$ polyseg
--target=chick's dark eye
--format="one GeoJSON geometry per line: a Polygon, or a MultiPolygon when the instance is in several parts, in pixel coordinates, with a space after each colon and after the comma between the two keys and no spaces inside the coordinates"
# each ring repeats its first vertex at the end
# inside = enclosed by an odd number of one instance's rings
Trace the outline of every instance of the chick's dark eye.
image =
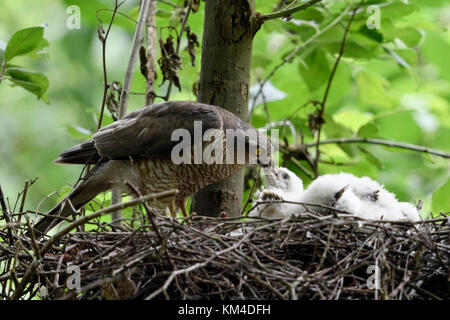
{"type": "Polygon", "coordinates": [[[282,174],[283,179],[288,180],[289,179],[289,175],[285,173],[282,174]]]}

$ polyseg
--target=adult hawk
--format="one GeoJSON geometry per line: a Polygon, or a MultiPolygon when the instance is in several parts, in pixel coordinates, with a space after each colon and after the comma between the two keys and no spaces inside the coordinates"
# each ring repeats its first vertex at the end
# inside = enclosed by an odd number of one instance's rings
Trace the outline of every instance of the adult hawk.
{"type": "Polygon", "coordinates": [[[179,207],[187,217],[185,206],[188,196],[208,185],[231,175],[246,166],[257,165],[269,168],[273,165],[271,158],[271,145],[266,136],[230,112],[216,106],[189,101],[169,101],[141,108],[129,114],[123,118],[101,129],[88,140],[63,152],[55,162],[69,164],[91,164],[95,165],[86,178],[64,199],[58,204],[40,221],[33,228],[40,234],[44,234],[62,220],[52,216],[67,217],[90,201],[98,194],[116,186],[120,187],[121,192],[134,195],[125,184],[127,181],[137,188],[141,194],[155,193],[178,188],[179,193],[173,198],[150,204],[154,207],[163,209],[169,207],[172,216],[179,207]],[[200,150],[198,141],[190,141],[189,148],[174,154],[192,162],[174,160],[173,150],[181,141],[173,141],[173,133],[178,129],[178,133],[196,136],[199,126],[203,137],[200,142],[200,150]],[[209,149],[215,152],[206,152],[211,156],[198,160],[198,152],[202,154],[209,149]],[[234,133],[234,138],[227,140],[228,133],[234,133]],[[242,140],[245,150],[239,149],[239,144],[242,140]],[[215,133],[204,139],[207,132],[215,133]],[[214,148],[224,146],[224,151],[214,148]],[[215,157],[220,161],[210,161],[215,157]],[[231,140],[233,148],[228,147],[231,140]],[[186,157],[190,152],[193,157],[186,157]]]}

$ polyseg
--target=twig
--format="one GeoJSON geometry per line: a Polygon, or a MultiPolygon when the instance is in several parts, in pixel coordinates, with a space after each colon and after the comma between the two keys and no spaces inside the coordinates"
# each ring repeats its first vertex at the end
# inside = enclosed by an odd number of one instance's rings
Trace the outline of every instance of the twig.
{"type": "MultiPolygon", "coordinates": [[[[118,0],[115,0],[115,4],[111,18],[105,35],[103,35],[103,30],[100,25],[98,30],[99,38],[102,44],[102,61],[104,84],[104,89],[100,112],[97,129],[98,131],[102,125],[103,115],[106,102],[107,94],[110,85],[109,85],[107,76],[106,59],[106,43],[116,14],[118,9],[125,1],[118,3],[118,0]]],[[[101,21],[98,17],[97,18],[101,21]]]]}
{"type": "Polygon", "coordinates": [[[0,184],[0,203],[3,214],[3,217],[7,224],[8,225],[9,225],[7,228],[8,237],[11,245],[13,245],[14,241],[14,238],[11,230],[12,226],[13,225],[10,225],[11,221],[9,215],[6,204],[4,200],[4,196],[3,191],[0,184]]]}
{"type": "Polygon", "coordinates": [[[154,86],[156,73],[155,67],[156,53],[156,30],[155,26],[156,8],[156,0],[150,0],[150,3],[148,11],[146,25],[147,23],[147,62],[146,66],[147,71],[146,84],[145,100],[147,105],[153,104],[155,97],[155,90],[154,86]]]}
{"type": "MultiPolygon", "coordinates": [[[[25,184],[23,191],[21,202],[19,210],[19,212],[23,212],[26,196],[30,181],[26,179],[25,184]]],[[[19,216],[19,223],[20,221],[20,217],[22,216],[19,216]]]]}
{"type": "MultiPolygon", "coordinates": [[[[221,255],[233,250],[237,248],[255,232],[262,227],[259,227],[248,233],[238,241],[237,241],[231,246],[227,248],[220,251],[216,252],[206,260],[200,263],[197,263],[186,268],[177,270],[172,272],[165,282],[163,286],[149,295],[144,299],[150,300],[157,296],[161,293],[167,290],[168,287],[174,279],[176,277],[179,275],[188,273],[201,267],[208,265],[212,261],[217,258],[221,255]]],[[[278,224],[276,223],[272,223],[271,225],[278,224]]]]}
{"type": "Polygon", "coordinates": [[[22,294],[31,277],[35,272],[36,269],[39,265],[40,257],[43,257],[48,250],[62,237],[73,229],[86,223],[91,220],[99,217],[107,213],[132,206],[152,200],[160,199],[175,196],[178,192],[178,190],[171,190],[158,193],[150,194],[122,203],[116,204],[99,210],[91,214],[82,217],[65,227],[49,239],[42,247],[36,255],[33,261],[27,269],[24,275],[11,298],[13,300],[15,300],[22,296],[22,294]]]}
{"type": "MultiPolygon", "coordinates": [[[[138,21],[135,32],[130,57],[124,79],[122,89],[120,96],[118,114],[118,119],[123,118],[127,112],[128,98],[134,71],[138,57],[139,51],[143,38],[143,31],[147,17],[150,0],[142,0],[138,21]]],[[[111,204],[118,204],[121,200],[121,193],[119,189],[114,186],[111,190],[111,204]]],[[[120,210],[111,213],[111,220],[114,225],[120,225],[121,218],[122,214],[120,210]]]]}
{"type": "Polygon", "coordinates": [[[118,116],[120,120],[125,115],[127,111],[128,98],[132,80],[133,74],[136,64],[138,58],[139,50],[142,42],[143,36],[143,32],[147,17],[150,0],[142,0],[141,7],[137,24],[133,40],[132,48],[128,64],[123,83],[123,85],[120,97],[119,106],[118,116]]]}
{"type": "Polygon", "coordinates": [[[249,193],[248,198],[247,198],[245,203],[241,211],[240,216],[243,216],[243,214],[245,211],[251,199],[252,199],[255,187],[259,180],[260,176],[260,168],[258,168],[254,178],[254,182],[249,193]]]}
{"type": "MultiPolygon", "coordinates": [[[[262,89],[264,86],[277,71],[287,63],[291,62],[294,57],[300,52],[300,50],[306,47],[314,41],[320,36],[322,35],[339,23],[346,15],[348,11],[349,7],[346,7],[333,21],[321,30],[306,40],[305,42],[298,45],[288,54],[283,58],[282,62],[276,65],[269,73],[260,84],[260,87],[254,98],[253,102],[255,103],[256,100],[262,92],[262,89]]],[[[249,116],[251,117],[253,111],[255,106],[253,105],[249,116]]]]}
{"type": "MultiPolygon", "coordinates": [[[[363,4],[364,0],[362,0],[352,11],[352,13],[345,29],[337,59],[336,60],[327,83],[323,98],[320,104],[320,108],[318,114],[318,119],[323,119],[324,111],[325,113],[326,104],[330,89],[336,72],[341,59],[344,53],[345,47],[346,42],[350,27],[353,21],[353,19],[359,7],[363,4]]],[[[323,121],[320,121],[318,127],[317,133],[316,148],[316,153],[315,157],[314,168],[315,176],[318,177],[318,172],[320,153],[320,137],[323,125],[323,121]]]]}
{"type": "Polygon", "coordinates": [[[166,198],[175,196],[178,192],[178,190],[171,190],[158,193],[150,194],[122,203],[115,204],[105,208],[99,210],[91,214],[82,217],[65,227],[49,239],[40,251],[41,255],[45,254],[50,247],[63,236],[75,228],[82,225],[91,220],[111,212],[124,209],[128,207],[132,206],[152,200],[166,198]]]}
{"type": "Polygon", "coordinates": [[[307,2],[296,6],[287,8],[279,11],[267,14],[260,14],[256,17],[263,22],[269,20],[278,18],[287,17],[298,11],[304,10],[317,3],[323,0],[311,0],[307,2]]]}
{"type": "MultiPolygon", "coordinates": [[[[116,11],[116,14],[120,15],[134,22],[135,23],[139,22],[128,15],[125,14],[119,11],[116,11]]],[[[100,9],[96,12],[108,11],[106,12],[114,12],[114,10],[110,9],[100,9]]]]}
{"type": "MultiPolygon", "coordinates": [[[[181,41],[189,15],[191,10],[192,4],[192,0],[190,0],[188,6],[187,5],[187,10],[184,17],[183,18],[181,25],[180,31],[177,38],[177,44],[175,52],[176,55],[180,54],[179,53],[181,41]]],[[[173,81],[171,78],[170,80],[164,100],[169,100],[172,86],[173,86],[173,81]]]]}
{"type": "MultiPolygon", "coordinates": [[[[450,158],[450,153],[439,150],[433,149],[423,146],[387,140],[371,138],[334,138],[332,139],[323,140],[319,142],[320,145],[327,144],[346,144],[359,143],[381,145],[383,146],[396,148],[426,153],[448,159],[450,158]]],[[[289,146],[288,149],[290,152],[295,153],[301,152],[301,149],[299,147],[289,146]]],[[[306,148],[316,147],[316,142],[310,143],[304,145],[305,149],[306,148]]],[[[282,143],[280,141],[280,146],[282,143]]]]}
{"type": "MultiPolygon", "coordinates": [[[[166,240],[163,236],[154,218],[155,216],[155,211],[150,208],[146,202],[143,202],[143,205],[147,213],[148,219],[149,219],[156,234],[160,242],[161,247],[163,247],[166,240]]],[[[175,270],[175,265],[172,260],[168,251],[166,247],[164,251],[164,252],[172,270],[175,270]]],[[[141,193],[139,191],[135,186],[128,182],[125,184],[130,187],[137,196],[142,197],[141,193]]]]}

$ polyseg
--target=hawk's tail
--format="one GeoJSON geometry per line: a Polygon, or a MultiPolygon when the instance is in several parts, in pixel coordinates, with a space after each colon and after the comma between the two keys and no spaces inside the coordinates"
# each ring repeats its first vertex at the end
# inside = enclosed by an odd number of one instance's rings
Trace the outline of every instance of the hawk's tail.
{"type": "MultiPolygon", "coordinates": [[[[66,218],[70,216],[93,199],[100,193],[106,191],[111,186],[104,180],[103,169],[102,171],[103,166],[99,165],[94,168],[86,180],[81,183],[66,197],[48,212],[45,217],[35,224],[33,227],[35,233],[38,238],[44,235],[63,220],[57,217],[66,218]]],[[[30,231],[26,234],[29,236],[31,235],[30,231]]]]}
{"type": "Polygon", "coordinates": [[[61,153],[59,157],[53,163],[70,164],[94,164],[98,163],[101,158],[96,148],[93,140],[88,140],[80,144],[70,148],[61,153]]]}

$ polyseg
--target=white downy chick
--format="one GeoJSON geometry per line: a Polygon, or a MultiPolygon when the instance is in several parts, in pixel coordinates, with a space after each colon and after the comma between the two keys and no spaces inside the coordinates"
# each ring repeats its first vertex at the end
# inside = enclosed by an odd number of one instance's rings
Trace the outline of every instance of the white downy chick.
{"type": "MultiPolygon", "coordinates": [[[[353,214],[358,214],[360,206],[359,198],[354,193],[352,186],[357,184],[357,178],[351,174],[343,173],[338,174],[327,174],[319,177],[311,183],[309,187],[305,191],[301,199],[302,202],[312,204],[318,204],[337,208],[338,209],[353,214]]],[[[309,210],[321,213],[325,213],[328,209],[313,206],[309,206],[309,210]]]]}
{"type": "MultiPolygon", "coordinates": [[[[281,167],[279,168],[275,168],[275,175],[266,175],[266,180],[267,188],[264,189],[258,192],[257,197],[257,201],[271,201],[275,200],[295,202],[300,202],[303,191],[303,183],[301,179],[291,171],[286,168],[281,167]]],[[[258,205],[256,211],[249,214],[249,216],[257,216],[271,219],[284,218],[292,216],[295,213],[299,211],[299,205],[290,203],[278,202],[280,203],[270,203],[258,205]]]]}
{"type": "Polygon", "coordinates": [[[368,177],[358,178],[357,184],[353,188],[355,193],[361,201],[361,204],[359,216],[365,219],[380,220],[403,221],[420,221],[420,216],[418,211],[412,204],[405,202],[399,202],[394,194],[388,191],[381,185],[368,177]]]}
{"type": "Polygon", "coordinates": [[[403,215],[406,220],[415,222],[420,221],[422,220],[419,213],[418,209],[413,205],[411,203],[405,202],[398,202],[399,205],[403,215]]]}
{"type": "MultiPolygon", "coordinates": [[[[408,203],[399,203],[394,194],[386,190],[382,185],[368,177],[359,178],[349,173],[341,173],[324,175],[314,180],[303,194],[301,201],[306,203],[321,204],[334,207],[352,214],[364,219],[375,220],[410,221],[419,221],[420,217],[416,208],[412,205],[408,203]]],[[[326,212],[325,208],[310,208],[321,213],[326,212]]]]}
{"type": "Polygon", "coordinates": [[[343,191],[343,192],[340,196],[335,202],[334,206],[336,209],[344,211],[351,214],[358,215],[360,211],[361,203],[359,199],[351,189],[347,187],[343,191]]]}

